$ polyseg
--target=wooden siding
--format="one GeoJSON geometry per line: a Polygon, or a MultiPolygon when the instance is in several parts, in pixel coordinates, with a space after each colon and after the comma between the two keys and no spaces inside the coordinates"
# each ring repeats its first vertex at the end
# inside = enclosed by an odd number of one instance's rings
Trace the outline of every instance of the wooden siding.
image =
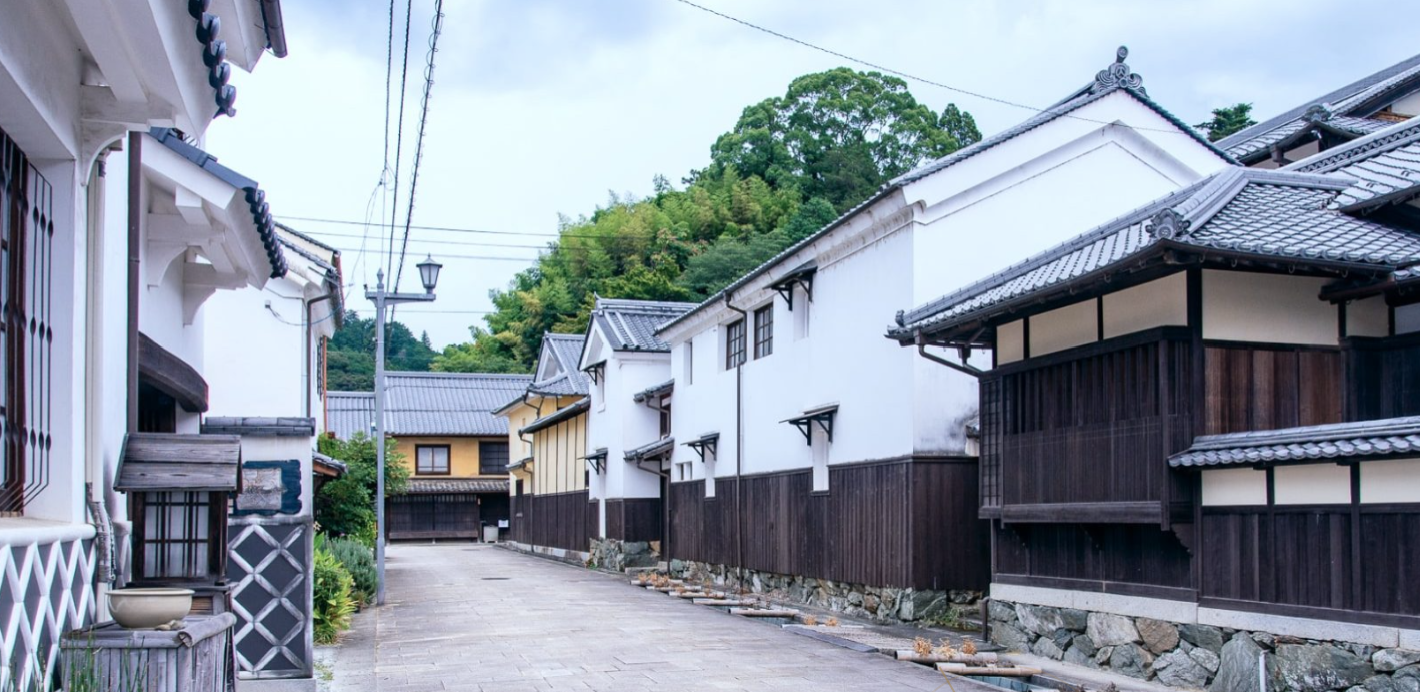
{"type": "Polygon", "coordinates": [[[1188,386],[1193,368],[1188,330],[1162,327],[1003,367],[981,379],[983,435],[983,506],[1038,505],[1163,502],[1169,482],[1166,456],[1186,448],[1192,437],[1192,413],[1188,386]]]}
{"type": "Polygon", "coordinates": [[[1414,578],[1416,555],[1405,546],[1420,545],[1420,505],[1330,505],[1203,508],[1200,602],[1227,607],[1413,627],[1420,626],[1420,582],[1414,578]],[[1272,609],[1273,605],[1297,608],[1289,612],[1272,609]]]}
{"type": "Polygon", "coordinates": [[[989,569],[985,522],[975,518],[977,478],[976,464],[969,460],[910,460],[830,467],[829,492],[812,493],[812,470],[716,480],[716,498],[704,498],[704,480],[676,483],[671,485],[671,557],[734,566],[740,564],[739,551],[743,550],[743,566],[749,569],[869,585],[942,589],[983,589],[989,569]]]}
{"type": "Polygon", "coordinates": [[[1146,525],[1022,524],[995,530],[996,546],[994,581],[1166,597],[1177,597],[1191,587],[1191,566],[1189,554],[1173,532],[1146,525]]]}
{"type": "Polygon", "coordinates": [[[606,537],[626,541],[660,541],[662,537],[662,504],[659,498],[606,499],[606,537]]]}
{"type": "Polygon", "coordinates": [[[511,533],[514,541],[530,545],[584,551],[589,550],[591,540],[595,535],[597,527],[597,503],[589,502],[586,490],[559,494],[514,496],[510,498],[512,516],[511,523],[511,533]]]}
{"type": "Polygon", "coordinates": [[[1348,395],[1347,419],[1354,421],[1420,415],[1420,333],[1386,338],[1355,338],[1347,340],[1348,395]]]}
{"type": "Polygon", "coordinates": [[[389,525],[387,535],[390,540],[444,538],[473,539],[481,536],[481,521],[478,495],[470,493],[406,494],[389,497],[387,507],[389,525]]]}
{"type": "Polygon", "coordinates": [[[1316,425],[1341,422],[1343,418],[1344,378],[1344,363],[1340,349],[1322,347],[1207,342],[1205,348],[1204,382],[1206,409],[1203,434],[1217,434],[1316,425]]]}

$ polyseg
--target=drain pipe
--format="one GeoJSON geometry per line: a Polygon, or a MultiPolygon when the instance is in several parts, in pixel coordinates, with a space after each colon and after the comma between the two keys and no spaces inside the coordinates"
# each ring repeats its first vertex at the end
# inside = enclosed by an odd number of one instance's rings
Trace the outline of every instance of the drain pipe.
{"type": "Polygon", "coordinates": [[[127,321],[127,416],[126,431],[137,432],[138,424],[138,400],[139,302],[141,256],[140,249],[142,212],[141,205],[142,166],[141,157],[143,134],[136,131],[129,134],[128,175],[128,220],[127,321]]]}
{"type": "Polygon", "coordinates": [[[315,304],[332,299],[332,294],[328,293],[314,298],[304,300],[305,336],[304,342],[305,352],[305,373],[304,394],[305,404],[304,408],[306,417],[312,417],[312,396],[311,391],[314,378],[312,358],[312,334],[313,330],[312,309],[315,304]]]}
{"type": "MultiPolygon", "coordinates": [[[[735,472],[736,484],[735,500],[736,530],[736,555],[737,579],[742,590],[744,586],[743,520],[742,505],[744,493],[742,483],[742,461],[744,453],[743,412],[743,374],[744,360],[736,365],[736,458],[735,472]]],[[[735,307],[731,304],[731,294],[727,291],[724,295],[725,308],[740,314],[742,320],[747,320],[748,316],[746,311],[735,307]]],[[[747,321],[745,327],[747,336],[749,327],[747,321]]]]}

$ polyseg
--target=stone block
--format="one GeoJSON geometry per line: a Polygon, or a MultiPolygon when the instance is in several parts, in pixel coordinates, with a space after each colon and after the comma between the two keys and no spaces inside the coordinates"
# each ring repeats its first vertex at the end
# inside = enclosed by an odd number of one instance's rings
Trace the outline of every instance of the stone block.
{"type": "Polygon", "coordinates": [[[1151,675],[1154,658],[1149,652],[1137,644],[1127,643],[1115,646],[1109,658],[1110,669],[1118,673],[1140,679],[1147,680],[1151,675]]]}
{"type": "Polygon", "coordinates": [[[1115,646],[1139,641],[1139,634],[1132,620],[1127,617],[1105,613],[1093,612],[1088,615],[1087,633],[1097,646],[1115,646]]]}
{"type": "Polygon", "coordinates": [[[1178,687],[1199,688],[1207,682],[1209,671],[1187,654],[1181,651],[1172,651],[1161,656],[1153,662],[1153,670],[1160,682],[1167,685],[1178,687]]]}
{"type": "Polygon", "coordinates": [[[1053,634],[1056,630],[1065,628],[1059,609],[1049,607],[1018,604],[1015,609],[1021,628],[1035,634],[1045,636],[1053,634]]]}
{"type": "Polygon", "coordinates": [[[1184,624],[1179,626],[1178,633],[1181,639],[1195,646],[1217,653],[1221,652],[1225,640],[1222,630],[1214,626],[1195,624],[1184,624]]]}
{"type": "Polygon", "coordinates": [[[1174,649],[1179,643],[1178,629],[1171,623],[1149,618],[1139,618],[1134,622],[1143,644],[1153,653],[1157,655],[1174,649]]]}
{"type": "Polygon", "coordinates": [[[1403,668],[1420,662],[1420,652],[1401,649],[1382,649],[1374,653],[1371,658],[1374,668],[1379,672],[1393,672],[1403,668]]]}
{"type": "Polygon", "coordinates": [[[1038,656],[1055,660],[1059,660],[1063,657],[1064,653],[1054,642],[1053,640],[1047,637],[1040,637],[1031,648],[1032,653],[1038,656]]]}
{"type": "Polygon", "coordinates": [[[1369,662],[1347,650],[1329,645],[1314,645],[1280,644],[1276,649],[1282,679],[1289,689],[1299,692],[1326,692],[1358,685],[1375,674],[1375,670],[1369,662]]]}
{"type": "Polygon", "coordinates": [[[1245,633],[1238,633],[1221,648],[1220,661],[1217,674],[1209,688],[1210,692],[1267,692],[1258,688],[1258,656],[1266,656],[1265,663],[1269,690],[1280,689],[1275,658],[1265,653],[1263,649],[1245,633]]]}

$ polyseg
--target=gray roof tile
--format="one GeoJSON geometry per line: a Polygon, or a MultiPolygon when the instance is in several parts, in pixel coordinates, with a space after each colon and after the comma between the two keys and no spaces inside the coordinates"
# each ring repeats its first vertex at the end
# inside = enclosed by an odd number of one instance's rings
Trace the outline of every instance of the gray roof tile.
{"type": "Polygon", "coordinates": [[[656,336],[657,329],[662,325],[684,314],[697,305],[693,303],[676,302],[608,299],[597,297],[591,320],[600,326],[612,349],[618,351],[669,352],[670,345],[656,336]]]}
{"type": "Polygon", "coordinates": [[[577,368],[585,338],[583,334],[566,334],[544,333],[542,349],[556,362],[559,373],[530,385],[528,391],[534,394],[557,396],[586,396],[590,390],[590,378],[577,368]]]}
{"type": "Polygon", "coordinates": [[[1312,99],[1267,120],[1222,139],[1216,143],[1238,159],[1249,160],[1266,150],[1271,144],[1284,139],[1287,135],[1277,135],[1276,131],[1289,129],[1294,133],[1306,126],[1303,117],[1309,109],[1318,104],[1329,104],[1334,113],[1349,117],[1369,115],[1363,112],[1365,107],[1372,105],[1376,99],[1412,86],[1420,76],[1420,55],[1416,55],[1322,96],[1312,99]]]}
{"type": "Polygon", "coordinates": [[[491,479],[435,479],[413,478],[408,480],[408,494],[474,493],[507,493],[509,488],[507,480],[491,479]]]}
{"type": "Polygon", "coordinates": [[[368,436],[373,434],[374,408],[375,408],[373,392],[353,392],[331,391],[326,393],[326,431],[334,433],[337,438],[345,440],[351,439],[355,433],[363,433],[368,436]]]}
{"type": "Polygon", "coordinates": [[[492,414],[511,399],[526,390],[532,379],[529,375],[466,373],[442,373],[399,372],[387,374],[386,407],[387,433],[393,435],[507,435],[507,422],[492,414]]]}
{"type": "Polygon", "coordinates": [[[1392,267],[1420,260],[1420,235],[1348,215],[1327,207],[1348,184],[1342,177],[1232,167],[1174,193],[1008,269],[903,314],[898,327],[889,330],[889,336],[905,340],[918,331],[936,331],[1006,309],[1006,305],[1055,289],[1085,276],[1118,268],[1164,243],[1214,249],[1255,256],[1392,267]],[[1161,218],[1173,216],[1186,224],[1180,233],[1154,226],[1161,218]]]}
{"type": "Polygon", "coordinates": [[[1200,467],[1306,461],[1394,454],[1411,454],[1420,452],[1420,417],[1400,418],[1197,437],[1188,449],[1169,458],[1172,467],[1200,467]]]}
{"type": "Polygon", "coordinates": [[[1333,206],[1346,211],[1357,211],[1389,202],[1403,202],[1420,194],[1420,116],[1338,147],[1333,148],[1289,165],[1286,170],[1320,173],[1336,173],[1354,180],[1354,184],[1337,197],[1333,206]]]}

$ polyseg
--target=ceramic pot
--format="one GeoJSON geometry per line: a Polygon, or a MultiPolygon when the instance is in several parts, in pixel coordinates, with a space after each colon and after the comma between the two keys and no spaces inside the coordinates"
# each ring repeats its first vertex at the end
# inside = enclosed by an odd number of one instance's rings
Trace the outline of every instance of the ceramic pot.
{"type": "Polygon", "coordinates": [[[182,618],[188,614],[192,605],[193,590],[178,588],[126,588],[110,591],[108,595],[110,610],[113,618],[120,626],[131,629],[144,629],[157,627],[182,618]]]}

